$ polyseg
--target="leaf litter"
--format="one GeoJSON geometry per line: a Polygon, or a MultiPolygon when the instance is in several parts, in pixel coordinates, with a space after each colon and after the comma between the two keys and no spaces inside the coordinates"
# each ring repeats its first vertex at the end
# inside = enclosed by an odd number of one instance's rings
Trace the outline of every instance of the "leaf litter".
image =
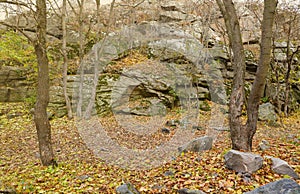
{"type": "MultiPolygon", "coordinates": [[[[176,193],[180,188],[198,189],[208,193],[242,193],[276,180],[288,177],[272,172],[269,159],[264,161],[263,168],[252,174],[250,181],[245,181],[243,177],[225,168],[223,156],[230,148],[230,135],[228,131],[222,131],[218,136],[211,150],[200,153],[189,153],[181,154],[161,166],[146,170],[130,170],[107,164],[100,158],[95,157],[92,151],[88,149],[79,134],[74,121],[66,118],[59,118],[51,120],[53,148],[59,165],[57,168],[40,166],[38,147],[34,122],[32,117],[24,103],[5,104],[1,102],[0,107],[0,190],[7,189],[14,190],[18,193],[115,193],[115,188],[125,182],[130,182],[142,193],[176,193]]],[[[258,129],[253,142],[253,152],[264,156],[269,155],[280,158],[286,161],[294,168],[296,172],[300,174],[300,148],[299,144],[300,138],[300,113],[298,112],[287,118],[282,119],[282,125],[271,125],[266,122],[258,122],[258,129]],[[267,140],[272,147],[262,152],[258,146],[262,140],[267,140]]],[[[114,130],[118,127],[111,114],[105,118],[100,119],[110,135],[120,142],[125,147],[142,149],[156,145],[167,140],[174,134],[176,129],[171,129],[171,134],[165,134],[158,131],[152,134],[149,140],[124,131],[118,136],[114,130]]],[[[199,125],[203,130],[195,131],[195,137],[204,135],[210,116],[210,112],[200,112],[199,125]]],[[[175,113],[167,116],[167,120],[178,119],[175,113]]]]}

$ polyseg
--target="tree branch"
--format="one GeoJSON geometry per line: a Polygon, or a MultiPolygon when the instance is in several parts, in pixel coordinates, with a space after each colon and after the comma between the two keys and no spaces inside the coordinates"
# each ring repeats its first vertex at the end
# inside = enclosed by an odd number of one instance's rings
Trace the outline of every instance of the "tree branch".
{"type": "MultiPolygon", "coordinates": [[[[36,33],[36,30],[31,28],[26,28],[13,25],[6,23],[7,22],[0,21],[0,25],[2,25],[15,30],[19,32],[23,35],[31,41],[29,42],[34,42],[34,41],[29,35],[24,32],[28,31],[26,32],[31,32],[36,33]]],[[[60,39],[62,38],[62,35],[56,35],[52,33],[48,32],[45,33],[50,36],[55,38],[60,39]]]]}
{"type": "Polygon", "coordinates": [[[34,41],[29,35],[25,33],[23,28],[21,28],[18,26],[11,25],[5,22],[1,21],[0,20],[0,25],[3,25],[7,27],[15,30],[19,32],[27,38],[30,42],[34,43],[34,41]]]}
{"type": "Polygon", "coordinates": [[[0,3],[13,4],[11,5],[23,6],[31,10],[31,7],[26,3],[21,2],[17,1],[4,0],[0,0],[0,3]]]}

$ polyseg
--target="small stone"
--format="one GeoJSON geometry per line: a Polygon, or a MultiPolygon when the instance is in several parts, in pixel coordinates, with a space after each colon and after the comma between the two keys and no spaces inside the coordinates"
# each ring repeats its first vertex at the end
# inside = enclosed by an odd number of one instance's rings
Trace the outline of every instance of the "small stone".
{"type": "Polygon", "coordinates": [[[260,144],[259,145],[260,150],[264,151],[270,148],[269,142],[266,140],[262,140],[260,144]]]}
{"type": "Polygon", "coordinates": [[[78,179],[84,181],[82,180],[86,180],[91,177],[88,175],[81,175],[77,177],[78,179]]]}
{"type": "Polygon", "coordinates": [[[166,122],[166,126],[172,127],[176,127],[178,123],[179,124],[181,123],[177,120],[171,120],[166,122]]]}
{"type": "Polygon", "coordinates": [[[189,152],[187,151],[196,152],[200,152],[206,150],[210,150],[212,147],[213,142],[213,138],[208,136],[205,136],[198,138],[191,141],[192,142],[187,143],[180,147],[178,149],[179,152],[189,152]]]}
{"type": "Polygon", "coordinates": [[[139,194],[139,193],[134,187],[131,183],[125,183],[127,184],[122,184],[122,185],[116,188],[116,193],[119,194],[139,194]]]}
{"type": "Polygon", "coordinates": [[[173,176],[174,174],[174,172],[169,170],[165,172],[164,175],[165,176],[173,176]]]}
{"type": "Polygon", "coordinates": [[[192,126],[192,129],[198,130],[199,131],[204,129],[200,126],[192,126]]]}
{"type": "Polygon", "coordinates": [[[170,132],[171,131],[167,128],[163,128],[162,127],[161,132],[165,134],[169,134],[170,132]]]}
{"type": "Polygon", "coordinates": [[[159,185],[155,185],[151,188],[154,190],[158,190],[163,189],[163,186],[159,185]]]}
{"type": "Polygon", "coordinates": [[[178,194],[206,194],[202,191],[198,190],[190,190],[186,188],[182,188],[184,189],[180,189],[176,192],[178,192],[178,194]]]}
{"type": "Polygon", "coordinates": [[[259,116],[258,114],[259,120],[264,121],[276,121],[277,119],[277,117],[274,106],[269,102],[267,103],[265,103],[259,106],[259,116]]]}
{"type": "Polygon", "coordinates": [[[251,174],[248,172],[242,172],[237,174],[242,177],[243,181],[246,183],[250,183],[251,181],[251,174]]]}

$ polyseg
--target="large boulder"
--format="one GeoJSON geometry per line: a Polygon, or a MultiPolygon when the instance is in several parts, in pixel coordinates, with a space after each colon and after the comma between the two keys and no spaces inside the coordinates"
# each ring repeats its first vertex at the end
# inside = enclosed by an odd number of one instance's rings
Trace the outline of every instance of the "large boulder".
{"type": "Polygon", "coordinates": [[[264,121],[276,121],[277,119],[277,117],[274,106],[269,102],[267,103],[265,103],[259,106],[259,114],[258,116],[259,120],[264,121]]]}
{"type": "Polygon", "coordinates": [[[255,190],[244,193],[245,194],[299,194],[300,192],[300,185],[292,179],[282,179],[277,181],[269,183],[256,189],[255,190]]]}
{"type": "Polygon", "coordinates": [[[212,147],[213,142],[213,138],[208,136],[204,136],[196,139],[178,148],[178,151],[181,152],[189,152],[187,151],[196,152],[200,152],[206,150],[210,150],[212,147]]]}
{"type": "Polygon", "coordinates": [[[272,169],[275,173],[285,175],[290,175],[288,176],[292,177],[296,179],[299,179],[299,176],[287,162],[278,158],[272,157],[266,157],[269,158],[272,160],[272,169]]]}
{"type": "Polygon", "coordinates": [[[259,155],[251,153],[237,151],[235,150],[231,150],[224,155],[226,167],[240,173],[244,172],[248,172],[250,173],[254,172],[258,170],[262,167],[263,163],[263,158],[259,155]]]}

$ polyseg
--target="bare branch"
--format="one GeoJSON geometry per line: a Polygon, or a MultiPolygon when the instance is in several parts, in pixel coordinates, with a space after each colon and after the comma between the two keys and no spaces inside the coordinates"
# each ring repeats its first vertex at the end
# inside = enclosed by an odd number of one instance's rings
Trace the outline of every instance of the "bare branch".
{"type": "MultiPolygon", "coordinates": [[[[52,1],[47,0],[49,1],[48,2],[52,10],[56,16],[60,17],[60,15],[56,10],[52,2],[52,1]]],[[[57,7],[59,11],[61,11],[59,6],[55,0],[54,3],[56,7],[57,7]]]]}
{"type": "Polygon", "coordinates": [[[25,33],[23,28],[21,28],[18,26],[11,25],[5,22],[1,21],[0,20],[0,25],[3,25],[7,27],[15,30],[19,32],[27,38],[30,42],[34,43],[34,39],[32,39],[29,35],[25,33]]]}
{"type": "MultiPolygon", "coordinates": [[[[27,32],[31,32],[36,33],[36,29],[30,28],[21,27],[16,25],[12,25],[6,22],[2,21],[0,21],[0,25],[1,25],[5,26],[9,28],[17,31],[24,35],[25,37],[29,39],[30,42],[34,42],[34,38],[33,40],[28,34],[25,33],[27,32]]],[[[48,32],[46,32],[47,35],[58,39],[61,39],[61,36],[60,35],[56,35],[52,33],[48,32]]]]}
{"type": "Polygon", "coordinates": [[[77,15],[77,13],[75,9],[72,5],[72,2],[69,1],[71,0],[67,0],[68,4],[75,15],[77,15]]]}
{"type": "Polygon", "coordinates": [[[0,0],[0,3],[13,4],[11,5],[23,6],[29,9],[31,9],[31,7],[26,3],[21,2],[17,1],[4,0],[0,0]]]}
{"type": "Polygon", "coordinates": [[[142,1],[135,3],[137,4],[132,5],[128,4],[119,4],[119,6],[125,6],[129,7],[134,8],[138,6],[144,2],[146,1],[144,0],[140,0],[142,1]]]}

